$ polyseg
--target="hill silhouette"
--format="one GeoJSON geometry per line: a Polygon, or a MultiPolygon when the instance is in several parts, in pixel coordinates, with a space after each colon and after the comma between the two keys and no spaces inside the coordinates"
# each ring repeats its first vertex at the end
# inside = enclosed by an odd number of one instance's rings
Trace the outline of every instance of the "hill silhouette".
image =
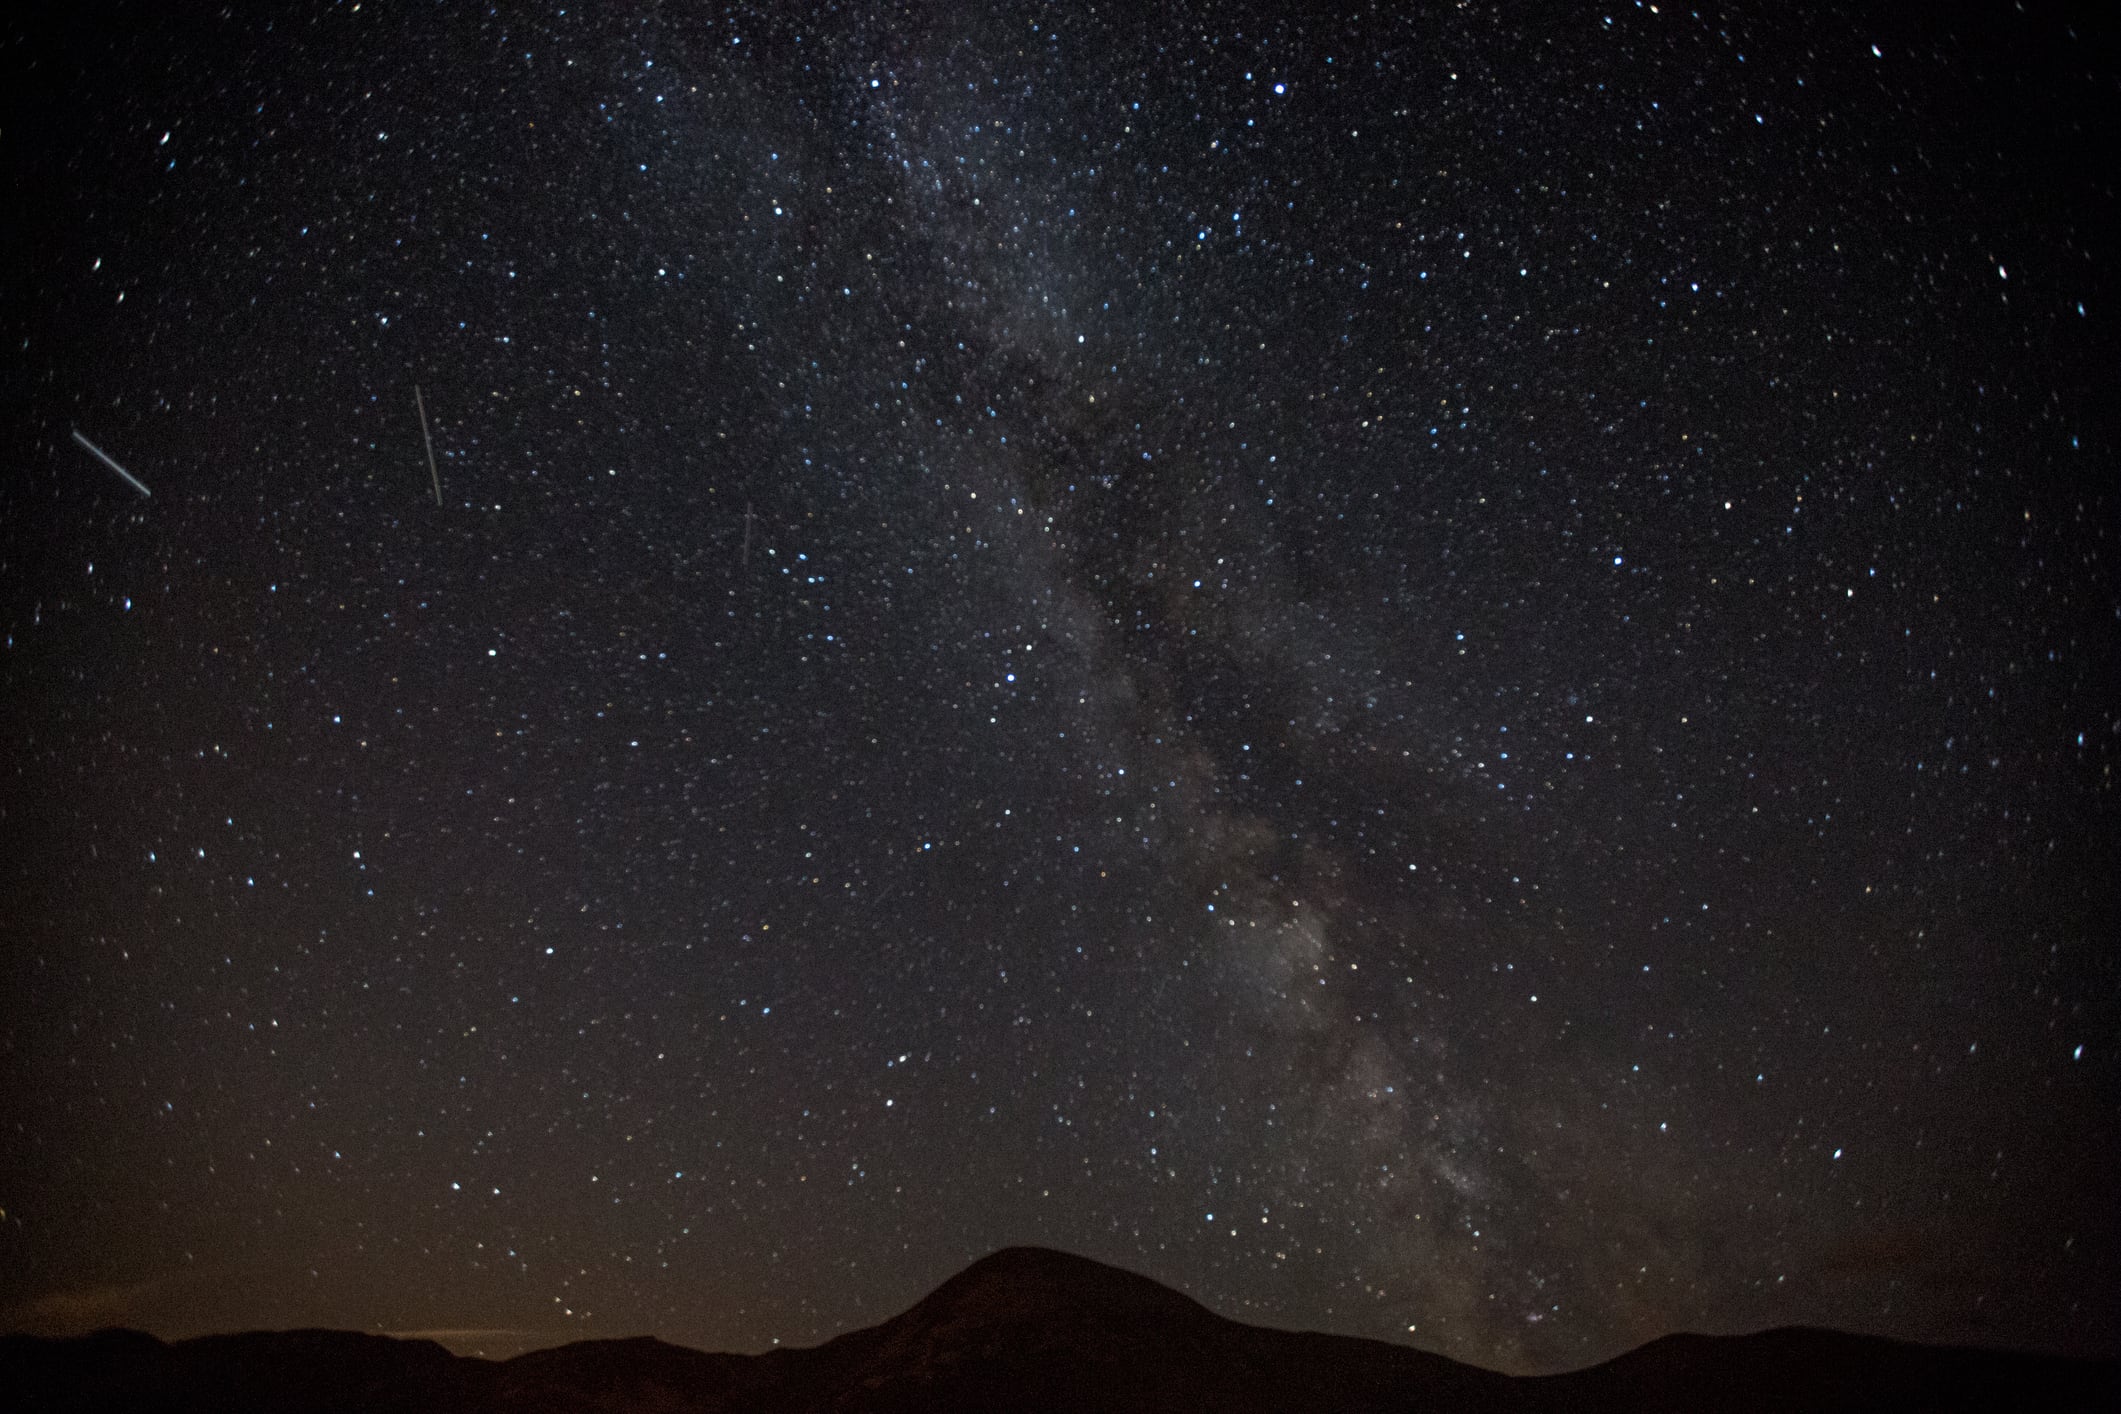
{"type": "Polygon", "coordinates": [[[812,1348],[751,1355],[709,1354],[650,1339],[587,1341],[495,1362],[454,1355],[432,1342],[332,1331],[261,1332],[165,1342],[134,1331],[107,1331],[76,1339],[0,1338],[0,1387],[21,1410],[432,1411],[436,1414],[601,1414],[623,1410],[678,1414],[955,1414],[959,1411],[1448,1411],[2099,1410],[2121,1408],[2121,1365],[1921,1345],[1795,1327],[1739,1337],[1672,1336],[1585,1371],[1535,1378],[1513,1378],[1382,1341],[1260,1328],[1224,1319],[1159,1282],[1086,1259],[1039,1248],[1009,1248],[975,1263],[897,1317],[812,1348]]]}

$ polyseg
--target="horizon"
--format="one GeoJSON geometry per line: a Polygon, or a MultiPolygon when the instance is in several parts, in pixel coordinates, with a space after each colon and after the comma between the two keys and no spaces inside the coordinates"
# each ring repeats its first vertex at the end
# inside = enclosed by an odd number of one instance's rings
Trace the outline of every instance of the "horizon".
{"type": "MultiPolygon", "coordinates": [[[[706,1354],[763,1355],[773,1351],[815,1349],[851,1332],[898,1320],[947,1285],[1006,1254],[1025,1252],[1054,1255],[1149,1282],[1197,1304],[1218,1318],[1254,1329],[1306,1333],[1317,1328],[1244,1320],[1224,1314],[1173,1285],[1130,1268],[1054,1248],[1019,1244],[995,1249],[933,1283],[905,1307],[865,1326],[858,1326],[803,1343],[772,1341],[756,1349],[731,1350],[694,1344],[657,1331],[586,1333],[582,1330],[486,1329],[447,1328],[394,1330],[307,1326],[272,1326],[166,1334],[114,1322],[69,1330],[55,1325],[41,1330],[10,1323],[19,1310],[0,1311],[0,1336],[20,1335],[49,1340],[69,1340],[116,1333],[142,1333],[166,1344],[225,1336],[285,1334],[322,1330],[436,1344],[455,1356],[496,1362],[576,1344],[617,1343],[646,1340],[706,1354]]],[[[2121,1362],[2121,1350],[2099,1351],[1911,1340],[1901,1336],[1801,1323],[1725,1331],[1676,1329],[1580,1365],[1558,1370],[1513,1370],[1460,1360],[1463,1364],[1523,1378],[1588,1370],[1671,1339],[1731,1340],[1782,1332],[1844,1335],[1867,1340],[1883,1340],[1935,1349],[1962,1349],[2004,1354],[2121,1362]]],[[[1346,1336],[1441,1355],[1415,1340],[1370,1336],[1346,1336]]]]}
{"type": "MultiPolygon", "coordinates": [[[[839,1338],[843,1331],[810,1345],[783,1344],[777,1340],[757,1350],[723,1351],[687,1344],[654,1332],[591,1334],[529,1330],[443,1328],[419,1330],[364,1330],[340,1332],[439,1346],[458,1357],[503,1362],[525,1354],[579,1344],[624,1343],[646,1340],[701,1353],[758,1356],[778,1350],[814,1349],[839,1338]],[[507,1341],[488,1337],[516,1337],[507,1341]]],[[[1848,1336],[1866,1340],[1883,1340],[1935,1349],[1972,1349],[1995,1353],[2121,1362],[2121,1351],[2098,1356],[2063,1351],[1905,1341],[1901,1338],[1820,1326],[1795,1325],[1726,1332],[1676,1330],[1577,1369],[1586,1370],[1671,1339],[1742,1340],[1752,1336],[1789,1332],[1848,1336]]],[[[1174,1287],[1127,1268],[1053,1248],[1018,1245],[991,1251],[936,1284],[905,1309],[874,1324],[887,1324],[911,1315],[915,1308],[977,1269],[999,1266],[998,1259],[1025,1252],[1043,1258],[1059,1256],[1071,1264],[1086,1264],[1126,1278],[1147,1281],[1208,1311],[1219,1319],[1232,1320],[1174,1287]]],[[[36,1331],[5,1328],[8,1313],[0,1312],[0,1335],[27,1335],[46,1340],[67,1340],[114,1334],[145,1334],[166,1344],[225,1336],[292,1334],[321,1330],[339,1332],[339,1328],[297,1326],[197,1332],[180,1336],[161,1335],[122,1325],[105,1325],[77,1331],[36,1331]]],[[[1305,1333],[1311,1328],[1236,1321],[1251,1329],[1305,1333]]],[[[1418,1342],[1364,1337],[1344,1337],[1423,1351],[1418,1342]]],[[[1499,1372],[1513,1374],[1569,1373],[1574,1372],[1499,1372]]]]}

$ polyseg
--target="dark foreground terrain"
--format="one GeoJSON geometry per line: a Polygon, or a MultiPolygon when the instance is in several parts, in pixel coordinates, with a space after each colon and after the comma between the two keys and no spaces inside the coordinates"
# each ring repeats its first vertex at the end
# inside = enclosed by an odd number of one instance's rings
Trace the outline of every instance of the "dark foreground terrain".
{"type": "Polygon", "coordinates": [[[1801,1328],[1737,1337],[1671,1336],[1587,1371],[1534,1379],[1512,1378],[1388,1343],[1256,1328],[1224,1319],[1152,1280],[1059,1252],[1018,1247],[981,1260],[898,1317],[814,1348],[753,1356],[707,1354],[647,1339],[584,1342],[496,1362],[454,1356],[435,1343],[323,1330],[212,1336],[168,1344],[130,1330],[57,1341],[12,1336],[0,1341],[0,1401],[21,1410],[515,1411],[744,1411],[749,1414],[1106,1410],[1177,1411],[1494,1411],[2121,1410],[2121,1365],[1918,1345],[1801,1328]]]}

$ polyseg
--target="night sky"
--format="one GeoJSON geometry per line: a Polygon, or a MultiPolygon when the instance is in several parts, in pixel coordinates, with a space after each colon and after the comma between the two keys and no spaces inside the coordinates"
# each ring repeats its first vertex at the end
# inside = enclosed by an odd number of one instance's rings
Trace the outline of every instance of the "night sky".
{"type": "Polygon", "coordinates": [[[1511,1371],[1579,1367],[1667,1332],[1811,1323],[1924,1339],[2108,1353],[2121,1349],[2121,992],[2115,880],[2121,86],[2110,21],[1999,3],[1978,15],[1569,6],[699,6],[88,5],[4,35],[4,472],[0,472],[0,1326],[51,1332],[127,1323],[168,1335],[291,1324],[434,1333],[483,1351],[644,1332],[712,1350],[808,1343],[885,1318],[996,1246],[1049,1244],[1147,1273],[1238,1319],[1393,1339],[1511,1371]]]}

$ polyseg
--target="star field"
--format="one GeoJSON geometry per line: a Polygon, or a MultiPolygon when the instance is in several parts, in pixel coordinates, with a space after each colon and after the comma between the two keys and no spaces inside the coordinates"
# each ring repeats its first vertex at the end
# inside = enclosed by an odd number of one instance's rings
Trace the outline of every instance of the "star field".
{"type": "Polygon", "coordinates": [[[1510,1371],[1576,1368],[1669,1332],[1812,1323],[1921,1339],[2113,1354],[2118,1345],[2121,980],[2115,964],[2115,275],[2117,100],[2111,21],[2039,4],[1970,19],[1636,5],[1537,16],[1481,7],[719,6],[319,5],[201,18],[103,5],[7,34],[9,475],[0,480],[0,920],[0,1322],[14,1329],[332,1327],[436,1333],[489,1352],[638,1332],[715,1350],[811,1343],[890,1315],[987,1250],[1031,1241],[1130,1266],[1239,1319],[1399,1340],[1510,1371]],[[142,497],[74,443],[77,430],[152,490],[142,497]]]}

